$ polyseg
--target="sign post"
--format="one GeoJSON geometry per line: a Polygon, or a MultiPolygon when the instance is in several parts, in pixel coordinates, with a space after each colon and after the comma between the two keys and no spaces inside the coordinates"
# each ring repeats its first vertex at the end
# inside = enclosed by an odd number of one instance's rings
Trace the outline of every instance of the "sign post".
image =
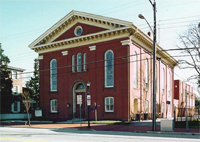
{"type": "Polygon", "coordinates": [[[88,128],[90,128],[90,119],[89,112],[90,110],[89,109],[91,105],[91,95],[87,95],[87,100],[88,114],[88,128]]]}
{"type": "Polygon", "coordinates": [[[80,127],[82,127],[81,116],[81,111],[82,99],[82,95],[77,95],[77,104],[81,105],[80,106],[80,127]]]}

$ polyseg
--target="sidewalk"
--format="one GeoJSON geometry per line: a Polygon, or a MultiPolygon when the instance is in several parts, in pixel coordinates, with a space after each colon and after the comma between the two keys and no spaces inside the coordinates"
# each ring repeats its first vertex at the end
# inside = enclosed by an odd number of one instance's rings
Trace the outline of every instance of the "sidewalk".
{"type": "MultiPolygon", "coordinates": [[[[189,133],[188,131],[187,133],[185,128],[174,128],[174,132],[162,132],[160,131],[160,127],[158,124],[156,127],[156,132],[152,131],[152,126],[148,126],[134,125],[134,123],[130,125],[117,124],[113,125],[114,124],[90,124],[91,128],[89,130],[98,131],[109,131],[126,132],[132,132],[149,133],[161,133],[174,134],[174,133],[183,135],[186,134],[196,135],[200,135],[200,130],[197,128],[189,128],[189,133]]],[[[58,129],[68,129],[87,130],[89,129],[87,128],[88,124],[85,123],[81,125],[82,126],[81,129],[80,129],[80,125],[79,123],[69,124],[61,124],[55,123],[53,124],[31,124],[31,128],[41,128],[58,129]]],[[[18,127],[29,127],[28,125],[24,125],[24,123],[19,125],[20,124],[15,123],[11,123],[6,125],[1,124],[1,126],[18,127]]]]}

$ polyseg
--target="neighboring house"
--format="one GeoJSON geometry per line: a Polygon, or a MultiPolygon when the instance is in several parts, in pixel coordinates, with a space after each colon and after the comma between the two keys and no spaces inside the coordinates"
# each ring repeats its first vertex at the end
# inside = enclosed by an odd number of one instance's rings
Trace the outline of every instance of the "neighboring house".
{"type": "Polygon", "coordinates": [[[195,104],[195,99],[194,88],[191,86],[187,84],[186,83],[179,80],[174,80],[174,105],[176,106],[177,110],[177,112],[176,112],[178,116],[185,116],[186,101],[187,101],[188,115],[190,116],[194,114],[195,104]]]}
{"type": "Polygon", "coordinates": [[[12,92],[14,93],[12,93],[14,97],[14,101],[11,105],[11,112],[16,113],[17,113],[21,112],[22,104],[23,106],[21,98],[23,79],[22,78],[22,74],[25,70],[25,69],[13,67],[12,66],[8,66],[8,70],[12,71],[11,72],[11,76],[13,81],[13,87],[12,92]]]}
{"type": "MultiPolygon", "coordinates": [[[[153,90],[152,75],[152,56],[152,52],[153,42],[151,38],[145,34],[131,22],[77,11],[72,11],[54,25],[29,45],[30,48],[39,54],[40,66],[40,107],[45,108],[45,114],[47,119],[66,120],[80,117],[79,105],[77,105],[77,95],[82,95],[82,118],[87,118],[88,111],[86,103],[87,101],[87,81],[91,82],[89,90],[91,97],[91,104],[95,103],[99,106],[97,115],[98,119],[108,119],[129,120],[139,114],[144,113],[149,114],[150,119],[152,115],[152,94],[153,90]]],[[[157,112],[160,117],[173,117],[173,103],[174,98],[173,89],[174,68],[178,62],[165,51],[159,51],[156,56],[162,59],[156,61],[157,91],[157,112]]],[[[163,49],[157,44],[157,51],[163,49]]],[[[94,118],[94,114],[91,110],[91,117],[94,118]]]]}
{"type": "MultiPolygon", "coordinates": [[[[5,99],[10,99],[10,101],[8,101],[6,105],[7,109],[3,110],[1,114],[0,115],[0,120],[15,119],[23,119],[27,117],[27,115],[25,114],[23,114],[23,106],[21,97],[22,89],[22,82],[23,78],[22,77],[22,73],[26,70],[24,69],[18,68],[10,66],[7,67],[10,72],[10,76],[12,77],[13,85],[12,91],[12,95],[7,95],[10,96],[5,99]]],[[[5,109],[5,106],[4,107],[5,109]]]]}

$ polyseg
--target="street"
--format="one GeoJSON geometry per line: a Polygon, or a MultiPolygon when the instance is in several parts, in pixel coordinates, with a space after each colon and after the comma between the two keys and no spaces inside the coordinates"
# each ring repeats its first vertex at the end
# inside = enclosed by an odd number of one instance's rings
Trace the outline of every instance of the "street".
{"type": "Polygon", "coordinates": [[[15,142],[19,141],[24,142],[22,141],[29,142],[81,142],[118,142],[123,141],[130,142],[134,141],[138,142],[164,142],[180,142],[178,141],[187,142],[191,141],[194,142],[199,142],[199,135],[188,135],[162,134],[144,133],[122,132],[108,132],[84,130],[66,129],[49,129],[27,128],[18,128],[4,127],[0,127],[0,141],[3,142],[15,142]]]}

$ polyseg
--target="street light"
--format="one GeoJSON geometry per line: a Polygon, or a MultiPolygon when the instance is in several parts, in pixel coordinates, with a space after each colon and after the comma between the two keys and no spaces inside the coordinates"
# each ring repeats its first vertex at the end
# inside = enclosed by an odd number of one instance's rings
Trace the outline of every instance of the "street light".
{"type": "Polygon", "coordinates": [[[155,131],[156,131],[156,85],[155,72],[156,56],[156,4],[155,0],[154,1],[154,3],[151,2],[151,0],[149,0],[152,6],[153,6],[154,16],[154,27],[153,31],[150,25],[146,19],[142,14],[140,14],[137,16],[141,19],[144,19],[147,23],[151,30],[153,34],[153,113],[152,126],[152,130],[155,131]]]}
{"type": "Polygon", "coordinates": [[[152,33],[154,33],[152,28],[149,23],[146,19],[142,14],[140,14],[137,16],[141,19],[144,19],[148,25],[152,33]]]}
{"type": "Polygon", "coordinates": [[[91,98],[89,94],[89,89],[91,84],[92,83],[88,81],[87,84],[87,99],[88,113],[88,128],[92,128],[90,126],[90,118],[89,114],[90,110],[89,110],[91,103],[91,99],[90,101],[91,98]],[[89,95],[89,99],[88,97],[89,95]],[[89,102],[88,103],[88,101],[89,101],[89,102]]]}

